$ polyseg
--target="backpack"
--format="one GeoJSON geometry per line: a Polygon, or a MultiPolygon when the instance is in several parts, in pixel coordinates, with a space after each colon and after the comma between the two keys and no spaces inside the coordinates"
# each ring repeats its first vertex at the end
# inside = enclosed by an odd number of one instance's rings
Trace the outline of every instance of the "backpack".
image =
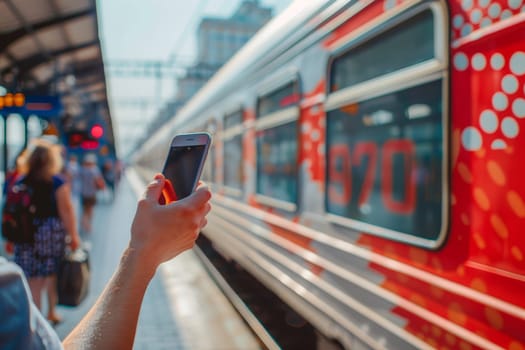
{"type": "Polygon", "coordinates": [[[7,192],[2,213],[2,236],[7,240],[14,243],[34,243],[34,234],[36,230],[35,220],[36,206],[33,202],[32,197],[34,189],[22,180],[7,189],[7,192]]]}

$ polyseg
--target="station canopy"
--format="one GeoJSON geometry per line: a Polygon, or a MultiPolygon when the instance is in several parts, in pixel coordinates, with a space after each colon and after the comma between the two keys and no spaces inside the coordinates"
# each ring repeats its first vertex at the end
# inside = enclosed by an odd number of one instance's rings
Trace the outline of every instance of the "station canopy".
{"type": "Polygon", "coordinates": [[[98,30],[96,0],[0,0],[0,85],[10,92],[20,92],[28,96],[43,96],[58,97],[63,111],[56,117],[63,131],[87,129],[94,123],[104,124],[106,141],[114,147],[113,129],[108,106],[105,75],[98,30]]]}

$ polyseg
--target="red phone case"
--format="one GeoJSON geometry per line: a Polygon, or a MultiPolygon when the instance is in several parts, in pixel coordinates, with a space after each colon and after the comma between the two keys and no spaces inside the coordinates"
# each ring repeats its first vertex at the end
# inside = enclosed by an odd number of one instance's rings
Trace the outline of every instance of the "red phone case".
{"type": "Polygon", "coordinates": [[[166,179],[165,184],[162,190],[161,195],[159,198],[159,204],[163,205],[177,200],[177,197],[173,186],[170,180],[166,179]]]}

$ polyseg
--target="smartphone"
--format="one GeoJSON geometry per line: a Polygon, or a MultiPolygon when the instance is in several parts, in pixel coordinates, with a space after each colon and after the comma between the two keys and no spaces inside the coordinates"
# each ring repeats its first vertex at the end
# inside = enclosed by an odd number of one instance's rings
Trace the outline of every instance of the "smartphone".
{"type": "Polygon", "coordinates": [[[201,133],[192,133],[176,135],[171,142],[167,158],[164,166],[162,172],[166,179],[166,183],[159,203],[163,204],[182,199],[188,196],[194,191],[198,184],[208,152],[211,141],[211,136],[207,133],[203,132],[201,133]]]}

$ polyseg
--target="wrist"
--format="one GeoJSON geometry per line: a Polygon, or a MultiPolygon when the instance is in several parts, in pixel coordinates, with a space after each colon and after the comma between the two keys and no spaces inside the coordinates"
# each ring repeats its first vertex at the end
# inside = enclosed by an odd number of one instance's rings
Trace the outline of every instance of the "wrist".
{"type": "Polygon", "coordinates": [[[154,275],[159,264],[154,262],[151,255],[146,254],[141,250],[134,247],[129,246],[124,252],[121,259],[121,264],[129,268],[139,277],[145,278],[149,281],[154,275]]]}

